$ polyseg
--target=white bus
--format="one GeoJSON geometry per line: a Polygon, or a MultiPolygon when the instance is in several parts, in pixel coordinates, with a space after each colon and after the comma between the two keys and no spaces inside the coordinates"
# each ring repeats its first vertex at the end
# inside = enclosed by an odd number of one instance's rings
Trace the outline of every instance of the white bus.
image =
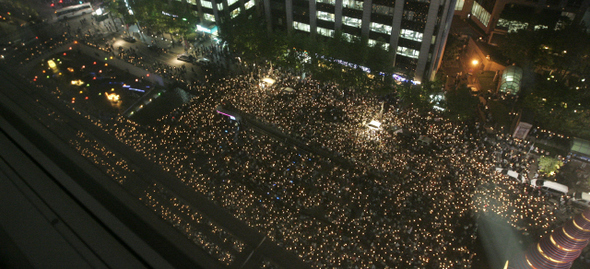
{"type": "Polygon", "coordinates": [[[63,20],[74,17],[86,14],[89,14],[93,12],[92,4],[88,3],[82,3],[84,4],[74,5],[58,9],[55,12],[57,20],[63,20]]]}

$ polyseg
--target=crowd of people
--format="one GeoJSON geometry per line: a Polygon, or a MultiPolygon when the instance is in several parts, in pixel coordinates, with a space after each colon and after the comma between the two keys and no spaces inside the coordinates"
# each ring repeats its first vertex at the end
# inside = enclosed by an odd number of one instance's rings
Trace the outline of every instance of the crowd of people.
{"type": "Polygon", "coordinates": [[[526,171],[530,160],[523,151],[529,145],[501,135],[489,135],[477,124],[459,125],[447,121],[435,113],[422,115],[411,109],[398,107],[394,98],[379,98],[308,78],[304,79],[276,70],[260,70],[252,66],[247,74],[223,79],[209,86],[197,86],[198,97],[174,112],[175,117],[164,117],[157,126],[139,126],[126,118],[119,118],[118,122],[101,125],[121,140],[176,175],[196,191],[204,194],[239,218],[315,267],[341,267],[352,268],[391,267],[469,268],[474,260],[477,235],[476,219],[492,214],[500,215],[516,228],[539,235],[555,224],[554,206],[545,195],[522,183],[495,172],[495,167],[505,166],[504,160],[526,171]],[[249,117],[265,123],[314,147],[333,152],[354,164],[349,167],[258,132],[244,123],[237,123],[215,113],[216,105],[230,103],[249,117]],[[372,120],[378,120],[383,124],[380,130],[369,129],[365,124],[372,120]],[[430,137],[432,145],[418,142],[418,135],[430,137]],[[277,81],[271,85],[260,81],[268,75],[277,81]],[[392,133],[393,126],[401,127],[405,135],[392,133]],[[498,159],[493,152],[505,152],[498,159]]]}
{"type": "MultiPolygon", "coordinates": [[[[476,259],[477,219],[493,214],[500,216],[517,229],[538,237],[556,225],[555,206],[547,196],[528,185],[495,172],[495,167],[506,167],[528,175],[532,158],[526,153],[531,144],[500,134],[488,134],[478,123],[458,124],[447,121],[435,112],[421,114],[411,108],[400,108],[393,96],[378,97],[334,84],[303,78],[265,66],[239,65],[241,75],[225,76],[230,69],[227,52],[212,46],[201,51],[213,60],[212,74],[216,79],[203,84],[183,82],[196,98],[152,126],[143,126],[123,117],[95,121],[96,124],[179,178],[187,185],[221,206],[243,221],[314,267],[361,268],[470,268],[476,259]],[[264,134],[243,122],[236,122],[216,113],[215,108],[222,103],[229,104],[248,118],[262,122],[286,135],[305,142],[309,147],[331,152],[349,165],[290,144],[274,136],[264,134]],[[381,122],[381,128],[368,128],[367,123],[373,120],[381,122]],[[418,137],[427,137],[432,142],[424,143],[418,137]],[[264,77],[272,78],[274,83],[263,82],[264,77]]],[[[167,205],[157,205],[164,218],[208,249],[211,254],[227,264],[235,260],[233,255],[199,233],[201,218],[195,219],[195,210],[175,199],[167,205]]],[[[180,75],[169,71],[169,66],[151,65],[154,70],[180,75]]],[[[154,188],[146,192],[146,197],[162,194],[165,190],[154,188]]],[[[243,242],[232,238],[237,252],[244,250],[243,242]]],[[[124,51],[117,55],[125,60],[134,51],[124,51]]],[[[109,169],[130,169],[116,166],[107,161],[109,169]]],[[[72,142],[79,150],[85,151],[81,143],[72,142]]],[[[120,185],[125,183],[124,177],[116,176],[120,185]]],[[[146,204],[154,207],[154,201],[147,199],[146,204]]],[[[80,140],[88,139],[81,133],[80,140]]]]}

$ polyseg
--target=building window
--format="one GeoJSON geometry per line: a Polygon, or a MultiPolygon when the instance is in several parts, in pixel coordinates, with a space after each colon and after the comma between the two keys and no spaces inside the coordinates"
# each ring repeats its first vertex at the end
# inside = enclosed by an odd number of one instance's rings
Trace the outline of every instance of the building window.
{"type": "Polygon", "coordinates": [[[293,22],[293,28],[297,30],[305,31],[306,32],[310,32],[310,25],[308,24],[303,23],[299,22],[293,22]]]}
{"type": "Polygon", "coordinates": [[[406,29],[401,29],[400,33],[400,37],[411,40],[415,41],[422,42],[423,38],[423,33],[418,32],[406,29]]]}
{"type": "Polygon", "coordinates": [[[223,3],[218,3],[217,6],[218,11],[222,11],[223,9],[223,3]]]}
{"type": "Polygon", "coordinates": [[[392,28],[392,26],[382,24],[373,22],[371,22],[370,27],[371,30],[375,32],[387,34],[391,34],[392,28]]]}
{"type": "Polygon", "coordinates": [[[205,20],[213,22],[215,22],[215,18],[214,15],[206,13],[203,14],[205,20]]]}
{"type": "Polygon", "coordinates": [[[373,4],[372,7],[372,13],[380,14],[385,15],[393,16],[394,12],[394,8],[392,7],[380,5],[373,4]]]}
{"type": "Polygon", "coordinates": [[[497,23],[496,27],[499,28],[505,28],[510,33],[512,33],[522,29],[527,29],[529,24],[527,22],[513,21],[508,20],[501,18],[500,18],[497,23]]]}
{"type": "Polygon", "coordinates": [[[355,39],[355,36],[347,33],[342,33],[342,35],[346,41],[351,42],[355,39]]]}
{"type": "Polygon", "coordinates": [[[196,0],[187,0],[187,4],[188,3],[192,5],[196,5],[196,3],[197,5],[196,0]]]}
{"type": "Polygon", "coordinates": [[[456,7],[455,5],[455,10],[462,10],[464,6],[465,0],[457,0],[456,7]]]}
{"type": "Polygon", "coordinates": [[[535,31],[542,30],[550,28],[549,27],[545,25],[535,25],[534,28],[535,31]]]}
{"type": "Polygon", "coordinates": [[[227,0],[227,5],[230,6],[239,1],[237,0],[227,0]]]}
{"type": "Polygon", "coordinates": [[[328,4],[335,5],[335,0],[317,0],[317,3],[323,3],[328,4]]]}
{"type": "Polygon", "coordinates": [[[230,16],[232,19],[238,16],[240,12],[241,11],[239,7],[237,8],[230,13],[230,16]]]}
{"type": "Polygon", "coordinates": [[[369,39],[367,45],[371,47],[378,46],[387,51],[389,51],[390,44],[388,43],[381,42],[371,39],[369,39]]]}
{"type": "Polygon", "coordinates": [[[245,3],[245,8],[248,9],[249,9],[255,5],[255,1],[253,0],[251,0],[245,3]]]}
{"type": "Polygon", "coordinates": [[[491,14],[487,11],[478,3],[474,1],[473,6],[471,11],[472,15],[476,17],[483,25],[487,27],[489,23],[491,16],[491,14]]]}
{"type": "Polygon", "coordinates": [[[212,3],[209,1],[207,1],[201,0],[201,3],[202,7],[208,8],[212,9],[212,3]]]}
{"type": "Polygon", "coordinates": [[[320,27],[317,27],[317,32],[321,35],[329,37],[334,37],[334,30],[324,28],[320,27]]]}
{"type": "Polygon", "coordinates": [[[335,16],[334,14],[322,11],[317,11],[317,18],[322,20],[334,22],[335,20],[335,16]]]}
{"type": "Polygon", "coordinates": [[[347,25],[352,27],[359,28],[361,27],[362,21],[361,19],[344,16],[343,17],[343,24],[347,25]]]}
{"type": "Polygon", "coordinates": [[[359,10],[363,10],[363,2],[359,1],[349,0],[343,0],[343,7],[353,9],[359,10]]]}
{"type": "Polygon", "coordinates": [[[398,46],[397,49],[397,54],[411,58],[417,59],[419,56],[419,51],[417,50],[411,49],[404,47],[398,46]]]}

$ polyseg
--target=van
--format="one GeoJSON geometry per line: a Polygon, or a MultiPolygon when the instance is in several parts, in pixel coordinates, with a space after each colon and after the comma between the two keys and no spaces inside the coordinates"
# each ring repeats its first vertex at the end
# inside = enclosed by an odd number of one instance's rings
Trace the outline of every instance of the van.
{"type": "Polygon", "coordinates": [[[530,184],[534,187],[538,187],[544,190],[557,195],[567,195],[569,190],[568,186],[555,182],[546,180],[538,179],[532,179],[530,184]]]}
{"type": "Polygon", "coordinates": [[[590,207],[590,193],[586,192],[577,192],[573,194],[573,198],[570,200],[572,203],[586,207],[590,207]]]}

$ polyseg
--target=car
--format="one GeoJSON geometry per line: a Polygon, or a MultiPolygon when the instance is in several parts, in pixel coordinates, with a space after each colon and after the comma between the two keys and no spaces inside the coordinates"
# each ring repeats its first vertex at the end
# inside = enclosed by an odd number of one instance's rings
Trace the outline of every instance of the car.
{"type": "Polygon", "coordinates": [[[526,183],[528,180],[528,178],[523,174],[519,174],[518,172],[511,170],[499,167],[496,167],[495,170],[500,173],[504,175],[506,175],[513,179],[518,181],[522,183],[526,183]]]}
{"type": "Polygon", "coordinates": [[[123,36],[122,39],[126,41],[131,43],[136,42],[136,40],[133,36],[127,35],[125,36],[123,36]]]}
{"type": "Polygon", "coordinates": [[[167,53],[167,50],[163,48],[158,47],[158,46],[153,44],[149,44],[148,46],[147,44],[147,48],[152,51],[159,53],[167,53]]]}
{"type": "Polygon", "coordinates": [[[572,199],[570,201],[574,204],[581,205],[579,206],[586,207],[590,207],[590,193],[586,192],[576,192],[572,195],[572,199]]]}
{"type": "Polygon", "coordinates": [[[195,60],[194,56],[186,54],[181,54],[177,56],[177,60],[191,63],[195,61],[195,60]]]}
{"type": "Polygon", "coordinates": [[[196,60],[197,65],[198,64],[203,65],[208,63],[211,61],[208,58],[202,57],[196,60]]]}

